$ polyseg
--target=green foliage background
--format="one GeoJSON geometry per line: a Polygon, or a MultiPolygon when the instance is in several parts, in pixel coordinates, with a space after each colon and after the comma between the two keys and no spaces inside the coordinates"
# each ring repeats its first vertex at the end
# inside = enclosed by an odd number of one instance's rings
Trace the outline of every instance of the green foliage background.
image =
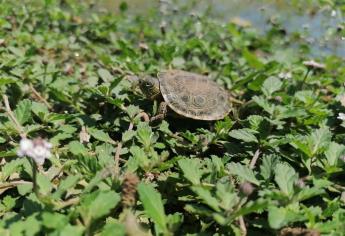
{"type": "MultiPolygon", "coordinates": [[[[309,59],[310,48],[304,43],[297,47],[291,45],[304,35],[286,35],[279,25],[272,25],[266,34],[260,34],[252,28],[244,28],[231,23],[220,23],[205,15],[194,16],[189,14],[190,9],[182,9],[175,15],[162,16],[156,8],[144,15],[129,15],[123,3],[119,14],[95,13],[85,5],[68,1],[23,2],[2,0],[0,6],[0,94],[8,96],[16,118],[29,138],[45,137],[53,144],[52,156],[39,171],[37,178],[40,194],[34,193],[32,187],[33,172],[29,160],[16,155],[20,138],[19,131],[6,112],[4,104],[0,104],[0,154],[1,162],[0,185],[0,235],[126,235],[241,235],[241,221],[245,223],[248,235],[275,235],[284,227],[298,227],[314,229],[325,235],[344,235],[345,229],[344,141],[345,123],[336,117],[344,111],[345,60],[331,55],[320,59],[326,68],[307,67],[302,62],[309,59]],[[224,120],[209,123],[169,118],[157,126],[151,126],[142,120],[142,111],[151,116],[157,111],[157,104],[145,99],[132,81],[133,75],[155,75],[158,71],[169,67],[207,74],[231,92],[232,96],[244,104],[234,104],[234,112],[224,120]],[[129,172],[135,173],[140,179],[137,202],[134,206],[125,207],[121,198],[124,175],[129,172]],[[91,136],[90,141],[80,142],[80,133],[91,136]],[[116,150],[119,161],[115,162],[116,150]],[[161,25],[163,18],[167,26],[161,25]]],[[[325,6],[344,8],[341,2],[320,1],[325,6]]]]}

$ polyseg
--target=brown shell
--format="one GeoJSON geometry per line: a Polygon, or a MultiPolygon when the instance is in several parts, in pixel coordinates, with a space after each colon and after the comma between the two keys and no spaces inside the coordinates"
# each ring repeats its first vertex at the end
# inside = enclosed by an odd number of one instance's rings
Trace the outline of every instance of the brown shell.
{"type": "Polygon", "coordinates": [[[198,120],[217,120],[222,119],[230,112],[231,106],[229,99],[229,94],[219,85],[205,76],[180,70],[170,70],[158,73],[158,77],[160,85],[160,90],[165,101],[174,112],[186,117],[198,120]]]}

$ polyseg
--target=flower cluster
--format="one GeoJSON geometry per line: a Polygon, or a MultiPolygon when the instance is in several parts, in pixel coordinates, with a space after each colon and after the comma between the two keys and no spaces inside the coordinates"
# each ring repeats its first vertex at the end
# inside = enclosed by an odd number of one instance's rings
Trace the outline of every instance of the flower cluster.
{"type": "Polygon", "coordinates": [[[28,139],[26,138],[22,138],[20,142],[20,147],[18,152],[17,153],[20,157],[27,156],[33,159],[37,164],[41,165],[44,163],[45,159],[49,158],[51,155],[50,149],[52,148],[52,144],[41,138],[37,138],[33,140],[28,139]]]}

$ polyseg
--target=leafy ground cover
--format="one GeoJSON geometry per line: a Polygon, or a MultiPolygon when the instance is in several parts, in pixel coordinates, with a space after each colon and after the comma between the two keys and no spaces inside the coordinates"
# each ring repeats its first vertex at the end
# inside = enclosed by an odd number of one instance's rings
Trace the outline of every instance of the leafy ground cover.
{"type": "MultiPolygon", "coordinates": [[[[94,14],[91,6],[65,1],[32,1],[26,3],[2,0],[0,6],[0,88],[2,100],[0,107],[0,155],[1,159],[0,190],[0,235],[245,235],[344,235],[345,229],[344,137],[345,129],[345,70],[344,59],[332,55],[322,58],[309,58],[310,49],[301,34],[288,34],[275,22],[271,22],[268,34],[259,34],[252,28],[229,23],[220,23],[204,15],[189,14],[191,9],[175,9],[175,15],[162,15],[156,8],[144,16],[126,14],[126,4],[122,4],[119,14],[104,13],[94,14]],[[229,90],[238,101],[229,117],[217,122],[199,122],[169,118],[155,127],[144,120],[156,113],[158,104],[145,99],[137,87],[133,75],[152,75],[165,68],[178,68],[208,75],[229,90]],[[43,147],[44,152],[38,152],[38,147],[43,147]],[[50,146],[38,137],[49,141],[50,146]],[[297,48],[294,42],[302,42],[297,48]]],[[[323,1],[321,6],[343,9],[342,1],[323,1]]],[[[340,25],[334,36],[345,37],[344,25],[340,25]]]]}

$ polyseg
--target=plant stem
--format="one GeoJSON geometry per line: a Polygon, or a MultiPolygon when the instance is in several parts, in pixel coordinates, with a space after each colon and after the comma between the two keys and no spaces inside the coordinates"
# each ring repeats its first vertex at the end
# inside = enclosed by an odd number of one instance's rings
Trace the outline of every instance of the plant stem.
{"type": "Polygon", "coordinates": [[[300,86],[301,91],[303,89],[308,76],[311,70],[311,69],[308,68],[306,73],[300,86]]]}
{"type": "Polygon", "coordinates": [[[257,149],[256,152],[255,152],[253,157],[250,163],[250,169],[254,169],[256,163],[260,155],[260,149],[257,149]]]}
{"type": "Polygon", "coordinates": [[[11,109],[7,95],[4,95],[2,96],[4,101],[6,111],[8,114],[10,119],[15,125],[15,127],[18,132],[23,139],[24,137],[25,139],[26,135],[23,128],[16,118],[15,115],[11,109]]]}

